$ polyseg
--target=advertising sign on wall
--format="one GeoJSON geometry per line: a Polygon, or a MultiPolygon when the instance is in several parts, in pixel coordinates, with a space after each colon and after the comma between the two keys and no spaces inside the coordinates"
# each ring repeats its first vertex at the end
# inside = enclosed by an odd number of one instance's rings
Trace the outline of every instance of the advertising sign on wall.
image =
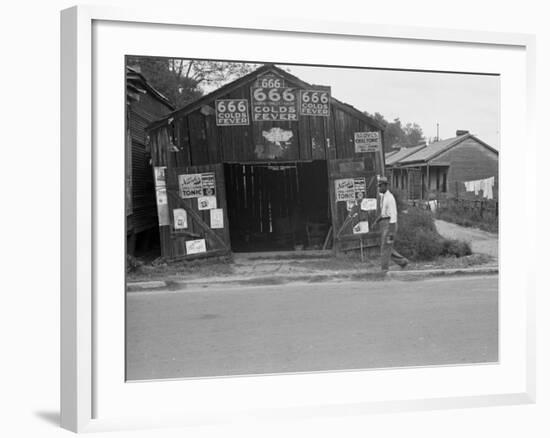
{"type": "Polygon", "coordinates": [[[180,197],[184,199],[191,198],[196,198],[204,196],[215,196],[216,191],[215,188],[215,178],[214,173],[203,173],[201,174],[186,174],[178,175],[180,197]]]}
{"type": "Polygon", "coordinates": [[[212,209],[217,208],[216,196],[204,196],[198,198],[198,210],[208,210],[212,209]]]}
{"type": "Polygon", "coordinates": [[[215,101],[216,123],[217,126],[228,126],[249,125],[249,119],[248,100],[244,99],[219,99],[215,101]]]}
{"type": "Polygon", "coordinates": [[[354,182],[354,178],[346,178],[344,179],[339,179],[335,180],[335,192],[337,201],[354,201],[355,199],[354,182]]]}
{"type": "Polygon", "coordinates": [[[156,188],[156,194],[157,208],[158,214],[159,226],[165,226],[170,224],[168,203],[166,187],[156,188]]]}
{"type": "MultiPolygon", "coordinates": [[[[254,122],[271,121],[298,121],[298,108],[297,89],[286,87],[251,87],[252,115],[254,122]]],[[[279,85],[274,83],[272,85],[279,85]]]]}
{"type": "Polygon", "coordinates": [[[361,177],[356,178],[349,178],[339,179],[335,180],[335,187],[336,201],[352,201],[353,203],[357,200],[365,198],[366,188],[365,178],[361,177]]]}
{"type": "Polygon", "coordinates": [[[187,213],[185,209],[175,209],[173,210],[174,222],[174,229],[177,230],[184,229],[188,228],[187,215],[187,213]]]}
{"type": "Polygon", "coordinates": [[[356,234],[361,234],[368,233],[369,231],[369,225],[368,221],[359,221],[353,228],[353,233],[356,234]]]}
{"type": "Polygon", "coordinates": [[[330,88],[326,89],[318,90],[313,89],[309,90],[300,90],[300,115],[309,116],[319,116],[330,117],[330,88]]]}
{"type": "Polygon", "coordinates": [[[376,131],[372,132],[355,132],[354,135],[355,153],[371,152],[376,152],[380,150],[381,146],[380,133],[376,131]]]}
{"type": "Polygon", "coordinates": [[[215,185],[215,177],[214,173],[203,173],[202,172],[201,177],[203,196],[215,196],[216,192],[215,185]]]}
{"type": "Polygon", "coordinates": [[[166,166],[159,166],[154,168],[154,176],[156,196],[157,208],[157,212],[158,216],[159,226],[165,226],[170,224],[168,201],[166,187],[166,181],[165,174],[166,166]]]}
{"type": "Polygon", "coordinates": [[[220,229],[224,228],[224,226],[223,209],[219,208],[215,208],[210,210],[210,225],[212,229],[220,229]]]}
{"type": "Polygon", "coordinates": [[[189,240],[185,242],[186,248],[186,252],[188,255],[193,254],[202,253],[206,252],[206,244],[205,239],[198,239],[196,240],[189,240]]]}
{"type": "Polygon", "coordinates": [[[361,199],[365,198],[366,190],[366,182],[364,177],[360,177],[358,178],[354,178],[354,189],[355,199],[361,199]]]}
{"type": "Polygon", "coordinates": [[[377,209],[377,199],[375,198],[366,198],[361,201],[361,210],[366,211],[372,211],[377,209]]]}

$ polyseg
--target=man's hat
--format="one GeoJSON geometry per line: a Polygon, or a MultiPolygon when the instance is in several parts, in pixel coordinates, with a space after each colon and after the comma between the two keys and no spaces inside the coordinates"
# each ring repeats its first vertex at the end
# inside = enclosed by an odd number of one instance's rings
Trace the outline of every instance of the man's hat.
{"type": "Polygon", "coordinates": [[[388,184],[388,180],[387,177],[383,176],[380,176],[378,179],[378,185],[383,184],[388,184]]]}

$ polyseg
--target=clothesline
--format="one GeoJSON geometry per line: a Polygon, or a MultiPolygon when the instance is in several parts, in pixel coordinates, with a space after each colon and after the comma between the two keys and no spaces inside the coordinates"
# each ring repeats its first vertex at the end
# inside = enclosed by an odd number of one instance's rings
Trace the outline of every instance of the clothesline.
{"type": "Polygon", "coordinates": [[[464,182],[465,186],[467,192],[472,192],[472,190],[476,196],[481,190],[483,193],[483,197],[487,199],[493,199],[493,189],[495,177],[494,176],[489,178],[477,180],[467,181],[464,182]]]}

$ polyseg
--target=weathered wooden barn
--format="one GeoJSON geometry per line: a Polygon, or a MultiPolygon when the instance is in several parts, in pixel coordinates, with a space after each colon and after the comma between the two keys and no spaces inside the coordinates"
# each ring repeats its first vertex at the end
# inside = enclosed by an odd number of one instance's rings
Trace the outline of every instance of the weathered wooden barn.
{"type": "Polygon", "coordinates": [[[475,136],[466,131],[457,131],[456,137],[443,140],[426,145],[425,144],[401,150],[386,157],[387,172],[393,187],[404,192],[411,199],[434,199],[444,195],[455,196],[463,195],[467,190],[466,183],[490,179],[494,180],[494,184],[491,189],[493,199],[498,199],[498,178],[499,174],[498,151],[475,136]]]}
{"type": "Polygon", "coordinates": [[[148,129],[148,146],[155,168],[157,197],[160,226],[162,256],[169,259],[191,258],[225,254],[234,251],[261,251],[333,248],[340,250],[378,244],[378,233],[368,232],[368,224],[376,214],[377,176],[385,173],[382,139],[383,126],[357,109],[332,97],[330,87],[312,85],[274,65],[264,65],[255,71],[218,89],[211,93],[151,124],[148,129]]]}
{"type": "Polygon", "coordinates": [[[174,108],[166,98],[150,85],[143,75],[134,68],[127,67],[126,72],[127,103],[126,122],[127,141],[126,148],[126,207],[127,229],[127,253],[133,254],[136,247],[140,248],[158,233],[158,224],[152,165],[146,149],[146,134],[145,129],[147,125],[174,110],[174,108]]]}

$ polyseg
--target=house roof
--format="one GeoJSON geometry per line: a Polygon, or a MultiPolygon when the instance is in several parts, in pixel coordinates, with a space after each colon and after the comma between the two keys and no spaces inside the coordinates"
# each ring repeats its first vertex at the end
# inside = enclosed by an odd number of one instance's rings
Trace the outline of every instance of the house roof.
{"type": "Polygon", "coordinates": [[[131,67],[126,66],[126,80],[128,96],[131,100],[138,100],[139,94],[145,94],[148,92],[167,106],[170,110],[174,110],[175,107],[170,103],[169,99],[153,87],[139,71],[131,67]]]}
{"type": "Polygon", "coordinates": [[[427,147],[424,143],[420,145],[407,148],[402,148],[397,152],[390,155],[390,156],[386,155],[386,165],[393,165],[398,163],[402,160],[410,156],[411,155],[416,153],[427,147]]]}
{"type": "MultiPolygon", "coordinates": [[[[463,135],[447,139],[432,143],[419,149],[415,152],[399,159],[398,164],[403,165],[428,162],[444,152],[461,143],[465,140],[471,138],[494,153],[498,154],[497,150],[487,144],[471,134],[468,133],[463,135]]],[[[391,164],[397,164],[396,160],[391,164]]],[[[395,156],[389,158],[393,159],[395,156]]]]}
{"type": "MultiPolygon", "coordinates": [[[[149,129],[164,125],[166,121],[174,117],[187,115],[219,97],[224,95],[253,81],[260,75],[269,72],[274,72],[291,82],[303,88],[313,87],[313,85],[306,82],[273,64],[265,64],[248,74],[225,85],[205,95],[183,107],[174,111],[161,119],[149,125],[149,129]]],[[[385,130],[386,126],[351,105],[348,104],[331,97],[331,103],[343,111],[353,115],[357,118],[361,119],[381,130],[385,130]]]]}

